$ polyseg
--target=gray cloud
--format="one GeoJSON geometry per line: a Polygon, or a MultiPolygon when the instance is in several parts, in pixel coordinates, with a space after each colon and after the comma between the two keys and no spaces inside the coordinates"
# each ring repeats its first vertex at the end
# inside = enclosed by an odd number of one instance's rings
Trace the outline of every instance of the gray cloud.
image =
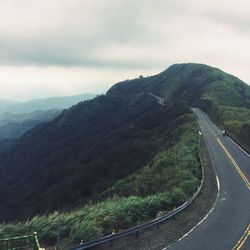
{"type": "MultiPolygon", "coordinates": [[[[78,91],[103,89],[100,82],[107,82],[103,86],[110,86],[110,83],[142,74],[157,73],[174,63],[187,62],[198,62],[213,65],[238,76],[250,84],[250,73],[248,67],[250,63],[250,29],[248,25],[250,21],[250,2],[245,0],[223,0],[219,1],[213,0],[198,2],[194,0],[107,0],[103,1],[97,0],[9,0],[0,2],[0,93],[6,93],[6,98],[13,92],[14,86],[18,86],[17,96],[26,82],[32,84],[34,91],[39,84],[39,89],[46,85],[45,93],[49,92],[49,85],[52,84],[58,93],[74,93],[78,91]],[[63,91],[61,86],[62,81],[64,86],[63,91]],[[7,83],[13,86],[8,88],[7,83]],[[45,74],[48,78],[42,78],[45,74]]],[[[23,89],[28,89],[27,83],[23,89]]]]}
{"type": "MultiPolygon", "coordinates": [[[[157,5],[151,1],[133,1],[129,0],[115,1],[113,0],[102,3],[93,0],[92,4],[87,5],[80,1],[73,1],[69,4],[70,1],[60,1],[61,8],[69,7],[69,14],[60,16],[58,21],[53,21],[52,9],[48,14],[49,19],[42,22],[37,20],[37,17],[31,13],[30,19],[25,20],[23,24],[19,27],[18,18],[6,25],[7,32],[1,32],[0,26],[0,49],[1,55],[0,62],[2,65],[9,64],[21,65],[19,64],[53,65],[72,66],[76,65],[104,67],[135,67],[139,64],[142,68],[149,67],[150,63],[138,58],[136,63],[132,56],[130,61],[121,59],[115,60],[100,58],[94,51],[104,48],[103,49],[111,45],[120,46],[128,45],[133,48],[150,45],[157,45],[159,37],[157,33],[149,24],[159,21],[165,23],[171,16],[179,10],[179,5],[174,4],[173,0],[165,1],[158,1],[157,5]],[[8,24],[10,28],[8,33],[8,24]],[[50,21],[52,27],[49,26],[50,21]],[[16,25],[16,29],[12,28],[16,25]]],[[[20,6],[20,16],[26,15],[26,8],[24,11],[20,6]]],[[[43,1],[45,6],[51,6],[50,1],[43,1]]],[[[11,1],[14,7],[15,1],[11,1]]],[[[43,14],[42,10],[39,19],[43,14]]]]}
{"type": "MultiPolygon", "coordinates": [[[[180,58],[179,52],[188,45],[189,53],[195,55],[197,48],[193,38],[202,40],[207,35],[207,40],[218,45],[217,49],[221,50],[223,41],[217,37],[216,30],[220,26],[233,27],[236,33],[242,30],[248,31],[249,16],[247,12],[240,9],[239,1],[237,6],[240,11],[235,10],[233,2],[223,0],[218,3],[214,0],[198,5],[196,0],[158,0],[154,1],[110,0],[101,2],[97,0],[88,0],[84,1],[76,0],[51,0],[37,1],[23,0],[21,5],[19,0],[9,0],[7,4],[0,3],[0,60],[1,65],[35,65],[46,66],[50,65],[119,68],[131,68],[135,67],[144,68],[157,67],[172,60],[168,55],[168,51],[176,51],[176,59],[180,58]],[[130,48],[131,55],[125,55],[118,51],[112,50],[112,46],[121,50],[130,48]],[[135,58],[136,50],[143,50],[145,51],[135,58]],[[157,61],[155,50],[157,55],[161,54],[157,61]],[[106,50],[110,51],[108,55],[104,53],[106,50]]],[[[210,44],[204,42],[202,46],[204,57],[210,53],[210,44]]],[[[225,39],[231,39],[231,31],[223,29],[225,39]]],[[[246,6],[241,6],[245,10],[246,6]]]]}

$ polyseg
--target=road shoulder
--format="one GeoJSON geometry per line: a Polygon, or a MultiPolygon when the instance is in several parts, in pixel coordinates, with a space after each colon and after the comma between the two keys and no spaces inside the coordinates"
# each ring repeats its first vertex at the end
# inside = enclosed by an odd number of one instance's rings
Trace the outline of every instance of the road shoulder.
{"type": "MultiPolygon", "coordinates": [[[[209,212],[215,202],[217,195],[217,183],[212,162],[210,158],[207,150],[205,141],[202,136],[200,148],[202,149],[200,153],[204,171],[204,181],[202,189],[199,195],[194,202],[187,208],[182,212],[171,219],[161,224],[158,228],[156,227],[139,233],[138,237],[135,235],[129,236],[116,240],[112,243],[113,247],[112,249],[118,250],[147,249],[162,249],[173,244],[177,241],[187,233],[201,221],[209,212]]],[[[92,249],[106,249],[110,247],[110,243],[108,243],[92,249]]]]}

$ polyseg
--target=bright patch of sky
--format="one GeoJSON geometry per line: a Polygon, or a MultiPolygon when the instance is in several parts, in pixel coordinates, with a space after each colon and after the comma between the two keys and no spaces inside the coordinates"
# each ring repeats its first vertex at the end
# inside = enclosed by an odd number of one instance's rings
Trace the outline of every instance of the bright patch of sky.
{"type": "Polygon", "coordinates": [[[174,63],[189,62],[204,63],[221,69],[237,76],[246,82],[250,84],[250,25],[250,2],[246,0],[233,1],[229,0],[214,1],[177,0],[107,0],[103,1],[97,0],[0,0],[0,98],[16,100],[24,100],[41,97],[87,93],[103,93],[113,84],[119,81],[136,77],[140,75],[151,75],[161,72],[174,63]]]}

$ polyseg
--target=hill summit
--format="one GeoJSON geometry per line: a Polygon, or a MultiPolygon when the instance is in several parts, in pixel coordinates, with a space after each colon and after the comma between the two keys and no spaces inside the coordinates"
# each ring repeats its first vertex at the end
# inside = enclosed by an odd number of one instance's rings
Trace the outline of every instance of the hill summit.
{"type": "Polygon", "coordinates": [[[106,93],[109,95],[132,94],[143,92],[150,92],[165,98],[165,103],[176,101],[185,102],[192,106],[198,106],[207,101],[210,101],[217,104],[222,105],[241,107],[250,107],[250,89],[248,85],[236,77],[226,73],[216,68],[203,64],[187,63],[185,64],[175,64],[169,67],[168,69],[157,75],[145,78],[141,77],[130,81],[127,80],[116,84],[106,93]]]}

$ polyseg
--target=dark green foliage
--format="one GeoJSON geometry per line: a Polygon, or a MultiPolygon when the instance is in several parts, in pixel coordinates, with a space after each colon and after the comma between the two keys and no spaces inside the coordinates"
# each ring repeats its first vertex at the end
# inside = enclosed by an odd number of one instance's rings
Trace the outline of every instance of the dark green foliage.
{"type": "Polygon", "coordinates": [[[189,63],[187,64],[176,64],[170,67],[165,71],[157,75],[150,77],[141,79],[141,78],[129,81],[122,82],[115,85],[108,91],[108,95],[115,95],[133,93],[139,93],[145,91],[154,93],[162,97],[164,97],[166,102],[185,102],[189,105],[200,106],[203,102],[208,100],[221,105],[239,106],[250,107],[250,87],[239,79],[220,70],[206,65],[189,63]]]}
{"type": "Polygon", "coordinates": [[[62,223],[62,233],[65,244],[78,243],[80,239],[89,240],[111,233],[112,229],[121,230],[158,216],[163,211],[167,211],[182,203],[195,192],[201,178],[201,171],[198,156],[198,144],[197,125],[189,109],[190,105],[200,107],[209,113],[216,121],[242,140],[250,140],[249,110],[250,106],[250,87],[235,77],[227,74],[218,69],[198,64],[177,64],[158,75],[119,83],[113,86],[106,95],[79,104],[64,112],[53,121],[36,127],[24,136],[7,152],[0,158],[0,219],[25,218],[40,213],[47,214],[55,210],[60,210],[47,216],[37,216],[30,220],[19,224],[0,224],[0,236],[24,234],[33,230],[38,231],[44,241],[50,244],[55,242],[57,224],[62,223]],[[148,92],[165,98],[165,106],[160,106],[148,92]],[[73,207],[79,208],[67,213],[73,207]]]}
{"type": "Polygon", "coordinates": [[[145,196],[168,190],[172,190],[174,188],[182,188],[188,197],[194,191],[199,183],[201,173],[199,168],[197,141],[196,125],[193,120],[193,116],[187,115],[171,122],[174,124],[180,123],[180,120],[185,124],[177,126],[172,131],[172,136],[177,134],[182,138],[179,142],[169,149],[163,150],[157,154],[149,164],[128,177],[120,181],[101,195],[108,198],[112,195],[124,196],[128,197],[132,194],[140,196],[145,196]]]}
{"type": "Polygon", "coordinates": [[[190,106],[200,107],[210,114],[211,117],[221,126],[226,127],[229,131],[231,136],[242,143],[250,151],[249,128],[249,119],[247,122],[243,115],[240,118],[237,114],[236,108],[239,108],[240,115],[243,107],[249,111],[250,107],[250,87],[235,76],[226,73],[218,69],[206,65],[189,63],[187,64],[176,64],[170,67],[165,71],[157,75],[143,79],[134,79],[136,80],[122,82],[115,85],[109,90],[108,94],[115,95],[140,92],[145,91],[151,92],[165,98],[165,102],[170,103],[174,100],[177,102],[184,102],[190,106]],[[231,109],[231,113],[236,116],[230,120],[227,117],[229,109],[231,109]],[[224,109],[225,105],[227,110],[224,116],[224,109]]]}
{"type": "Polygon", "coordinates": [[[105,235],[109,235],[114,230],[117,232],[138,224],[142,223],[157,216],[164,211],[170,211],[180,204],[184,203],[186,199],[192,195],[200,181],[200,165],[197,154],[198,136],[193,116],[184,116],[188,122],[179,127],[180,137],[178,143],[172,147],[159,153],[147,166],[121,181],[119,181],[105,193],[109,193],[109,197],[101,202],[100,201],[95,204],[90,203],[79,209],[66,213],[61,213],[55,212],[48,216],[37,216],[32,219],[22,223],[14,224],[0,224],[0,237],[24,234],[34,231],[39,231],[39,236],[43,243],[50,244],[55,244],[56,240],[57,227],[61,224],[61,236],[65,246],[79,243],[81,239],[88,241],[105,235]],[[147,194],[141,194],[138,188],[141,183],[151,188],[147,194]],[[131,195],[124,195],[120,193],[121,188],[128,188],[131,195]],[[161,179],[162,189],[158,185],[161,179]]]}
{"type": "Polygon", "coordinates": [[[225,128],[226,129],[228,134],[245,147],[245,149],[249,151],[250,153],[250,110],[249,108],[228,106],[216,105],[215,104],[212,110],[211,115],[217,122],[220,126],[221,128],[225,128]]]}
{"type": "Polygon", "coordinates": [[[92,197],[114,184],[118,180],[124,178],[145,165],[163,147],[169,147],[178,139],[170,135],[173,126],[170,122],[189,110],[181,105],[169,106],[160,106],[153,97],[147,94],[139,94],[127,96],[100,96],[92,100],[81,103],[64,112],[53,121],[36,127],[20,139],[11,150],[1,158],[1,168],[5,173],[5,177],[0,185],[9,187],[9,200],[4,200],[0,195],[0,218],[5,219],[11,219],[30,216],[40,213],[46,213],[58,209],[67,209],[84,203],[92,197]]]}
{"type": "MultiPolygon", "coordinates": [[[[69,245],[79,243],[82,238],[85,241],[91,240],[111,233],[114,228],[117,231],[124,229],[145,221],[156,216],[157,211],[164,209],[173,209],[171,193],[165,192],[143,198],[141,197],[131,196],[127,198],[113,198],[101,203],[93,205],[88,205],[81,209],[73,211],[70,213],[54,213],[48,216],[37,216],[32,219],[22,223],[12,224],[0,224],[0,238],[27,234],[34,231],[38,231],[40,240],[44,243],[52,245],[56,243],[56,234],[60,223],[61,227],[61,236],[69,245]]],[[[179,204],[184,197],[177,197],[177,201],[179,204]]],[[[179,191],[173,190],[173,197],[176,197],[175,193],[179,191]]]]}

